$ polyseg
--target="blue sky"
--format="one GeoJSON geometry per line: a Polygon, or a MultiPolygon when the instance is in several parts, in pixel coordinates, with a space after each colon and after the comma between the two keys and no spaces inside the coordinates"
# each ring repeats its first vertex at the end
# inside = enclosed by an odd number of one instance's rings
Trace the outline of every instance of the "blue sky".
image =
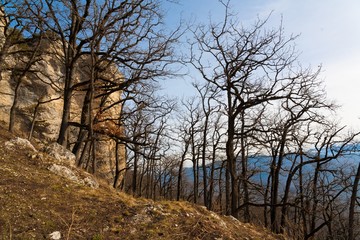
{"type": "MultiPolygon", "coordinates": [[[[243,25],[252,24],[257,17],[263,18],[272,13],[268,26],[279,26],[281,18],[283,18],[283,25],[287,34],[302,34],[296,41],[297,49],[301,52],[300,61],[305,66],[311,65],[315,68],[319,65],[323,65],[321,77],[324,81],[329,99],[336,100],[342,107],[338,112],[342,119],[342,123],[360,130],[360,0],[303,0],[299,1],[291,0],[231,0],[230,4],[232,11],[238,12],[243,25]]],[[[208,22],[210,14],[214,20],[221,20],[224,10],[217,0],[178,0],[179,4],[166,5],[168,23],[178,22],[180,17],[193,22],[208,22]]],[[[191,95],[190,78],[173,80],[164,85],[169,95],[178,97],[191,95]]]]}

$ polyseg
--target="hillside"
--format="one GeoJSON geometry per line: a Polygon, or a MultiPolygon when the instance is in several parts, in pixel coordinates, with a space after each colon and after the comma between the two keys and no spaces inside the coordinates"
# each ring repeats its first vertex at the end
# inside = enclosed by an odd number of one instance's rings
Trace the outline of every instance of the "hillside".
{"type": "Polygon", "coordinates": [[[284,239],[273,235],[267,231],[238,221],[229,217],[219,216],[201,207],[185,202],[172,202],[168,201],[154,202],[150,200],[133,198],[123,193],[118,192],[101,183],[99,188],[95,189],[75,183],[62,177],[55,175],[47,169],[52,159],[45,154],[41,159],[32,157],[27,151],[11,151],[4,147],[6,141],[15,138],[0,125],[0,239],[50,239],[50,234],[57,231],[61,232],[61,239],[213,239],[284,239]]]}

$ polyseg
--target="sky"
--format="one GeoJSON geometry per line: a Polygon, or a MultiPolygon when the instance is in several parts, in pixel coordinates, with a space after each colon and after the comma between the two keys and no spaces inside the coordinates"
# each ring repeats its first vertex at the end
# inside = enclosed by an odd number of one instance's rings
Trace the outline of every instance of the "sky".
{"type": "MultiPolygon", "coordinates": [[[[301,34],[296,41],[297,49],[301,54],[299,59],[303,66],[311,66],[315,69],[322,64],[322,72],[320,77],[324,82],[328,98],[337,102],[341,107],[338,112],[341,119],[341,123],[355,129],[360,129],[360,10],[360,0],[303,0],[299,1],[291,0],[230,0],[231,10],[237,12],[239,18],[244,26],[253,23],[257,17],[264,18],[271,14],[268,24],[275,27],[279,26],[282,18],[285,34],[301,34]]],[[[167,4],[165,8],[167,13],[166,18],[169,24],[176,24],[181,17],[187,21],[205,23],[209,21],[209,17],[217,21],[223,17],[224,9],[217,0],[178,0],[179,4],[167,4]]],[[[174,79],[164,84],[164,89],[170,96],[181,97],[186,97],[192,94],[191,85],[191,79],[187,77],[182,79],[174,79]]]]}

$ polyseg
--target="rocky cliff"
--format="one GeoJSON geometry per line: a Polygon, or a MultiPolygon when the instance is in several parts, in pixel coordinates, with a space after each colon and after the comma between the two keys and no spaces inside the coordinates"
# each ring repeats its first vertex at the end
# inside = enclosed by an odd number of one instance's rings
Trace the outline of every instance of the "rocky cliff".
{"type": "MultiPolygon", "coordinates": [[[[55,41],[43,40],[37,45],[40,40],[34,39],[25,44],[10,46],[5,46],[5,39],[4,29],[1,24],[0,31],[1,72],[0,85],[0,120],[8,126],[10,119],[10,112],[13,107],[14,128],[27,137],[34,137],[44,142],[53,142],[57,139],[60,127],[63,108],[64,74],[63,56],[60,43],[55,41]],[[27,64],[30,60],[30,56],[22,53],[38,46],[37,59],[28,68],[27,64]]],[[[116,165],[120,169],[125,168],[125,153],[124,146],[120,146],[116,152],[116,141],[104,134],[97,134],[96,141],[96,152],[97,174],[107,179],[111,185],[114,181],[116,165]]],[[[114,119],[118,118],[122,107],[119,103],[110,108],[106,107],[120,101],[120,92],[114,92],[104,100],[93,100],[93,118],[103,118],[94,125],[99,132],[106,133],[109,127],[116,128],[118,132],[122,132],[119,126],[114,125],[114,119]],[[102,109],[100,117],[98,109],[102,109]]],[[[71,105],[70,122],[80,124],[86,93],[86,83],[84,87],[74,88],[71,105]]],[[[74,75],[74,84],[85,82],[89,79],[88,57],[84,56],[78,60],[74,75]]],[[[68,148],[72,150],[79,138],[80,127],[69,127],[68,142],[68,148]]],[[[110,67],[103,73],[108,78],[115,77],[121,79],[120,75],[116,69],[110,67]]],[[[86,153],[85,144],[86,138],[80,144],[80,149],[86,153]]],[[[88,165],[86,159],[78,165],[88,165]]]]}

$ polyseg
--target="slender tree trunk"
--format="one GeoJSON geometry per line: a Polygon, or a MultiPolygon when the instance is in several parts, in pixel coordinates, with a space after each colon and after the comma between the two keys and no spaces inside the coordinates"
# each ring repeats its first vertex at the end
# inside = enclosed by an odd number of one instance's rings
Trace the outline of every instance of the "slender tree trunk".
{"type": "Polygon", "coordinates": [[[85,141],[84,147],[82,149],[80,156],[78,160],[77,165],[79,167],[84,164],[85,169],[86,169],[87,163],[87,161],[85,164],[85,161],[87,154],[90,143],[89,145],[89,141],[85,141]]]}
{"type": "Polygon", "coordinates": [[[120,157],[120,153],[119,152],[122,145],[121,144],[119,141],[116,141],[115,154],[115,173],[113,187],[115,188],[119,188],[120,186],[121,180],[120,175],[121,177],[121,173],[126,169],[121,169],[120,166],[120,160],[121,162],[119,155],[120,157]],[[120,183],[119,181],[120,179],[120,183]]]}
{"type": "Polygon", "coordinates": [[[15,120],[16,116],[16,112],[18,104],[18,100],[19,94],[20,86],[22,82],[22,79],[18,78],[16,82],[16,85],[14,90],[14,94],[13,103],[10,110],[9,129],[10,132],[13,132],[14,128],[15,120]]]}
{"type": "Polygon", "coordinates": [[[132,181],[132,192],[133,196],[136,196],[137,194],[137,182],[138,166],[138,161],[139,155],[138,153],[139,149],[139,148],[136,144],[134,154],[134,161],[132,181]]]}
{"type": "Polygon", "coordinates": [[[40,100],[38,100],[36,106],[35,106],[33,115],[32,120],[31,126],[28,138],[28,140],[31,140],[32,138],[33,133],[35,126],[37,117],[38,109],[40,105],[40,100]]]}
{"type": "Polygon", "coordinates": [[[284,234],[286,222],[287,210],[287,203],[289,195],[290,187],[292,181],[293,175],[293,174],[294,173],[290,172],[287,178],[287,179],[285,187],[283,201],[281,209],[281,213],[280,228],[280,232],[284,234]]]}
{"type": "Polygon", "coordinates": [[[267,228],[269,224],[268,221],[268,207],[267,203],[268,205],[269,190],[271,187],[270,185],[272,177],[271,172],[268,176],[267,181],[267,183],[264,195],[264,203],[265,203],[263,211],[264,220],[264,224],[265,228],[267,228]]]}
{"type": "MultiPolygon", "coordinates": [[[[138,183],[139,181],[138,186],[139,184],[138,188],[138,192],[139,192],[138,196],[141,197],[142,197],[144,192],[146,192],[143,189],[143,184],[144,176],[146,173],[145,163],[146,164],[148,164],[149,161],[151,161],[151,157],[150,159],[144,160],[142,163],[140,174],[140,177],[138,183]]],[[[145,187],[146,189],[146,186],[145,187]]]]}
{"type": "Polygon", "coordinates": [[[303,157],[301,155],[300,161],[301,167],[300,165],[299,172],[299,186],[300,204],[301,217],[302,227],[302,231],[305,237],[306,234],[307,236],[308,228],[306,217],[306,209],[304,195],[303,176],[303,169],[302,165],[303,161],[303,157]]]}
{"type": "Polygon", "coordinates": [[[245,141],[246,136],[245,135],[245,125],[244,112],[242,112],[241,117],[241,123],[242,121],[241,130],[241,137],[240,141],[241,147],[241,164],[242,168],[241,171],[242,184],[244,192],[243,200],[244,202],[244,211],[243,216],[246,223],[250,222],[249,198],[249,194],[247,178],[247,170],[248,172],[247,165],[248,165],[247,161],[245,141]]]}
{"type": "Polygon", "coordinates": [[[148,160],[146,165],[146,175],[145,180],[146,178],[145,182],[146,180],[145,194],[146,198],[150,198],[150,194],[152,187],[150,177],[151,166],[153,161],[153,158],[152,158],[148,160]]]}
{"type": "Polygon", "coordinates": [[[228,163],[230,161],[226,160],[225,178],[225,214],[227,215],[231,215],[231,206],[230,208],[231,202],[231,196],[230,191],[231,186],[230,179],[230,173],[228,163]]]}
{"type": "Polygon", "coordinates": [[[198,173],[199,175],[198,168],[198,159],[196,151],[195,137],[195,133],[194,126],[192,126],[191,135],[191,149],[193,168],[193,195],[194,197],[193,202],[196,203],[198,202],[198,173]]]}
{"type": "Polygon", "coordinates": [[[90,84],[89,108],[88,112],[89,116],[88,115],[89,123],[89,135],[92,147],[91,157],[92,161],[92,173],[95,174],[97,170],[97,162],[96,147],[97,143],[96,134],[94,130],[94,122],[99,120],[95,119],[95,114],[94,109],[95,111],[94,103],[95,87],[95,83],[97,76],[96,67],[97,63],[96,62],[95,48],[96,47],[91,44],[91,63],[90,84]]]}
{"type": "MultiPolygon", "coordinates": [[[[217,147],[213,146],[212,159],[210,172],[209,185],[208,202],[208,208],[209,210],[213,210],[213,204],[214,186],[214,177],[215,171],[216,153],[216,148],[217,147]]],[[[221,187],[219,184],[219,192],[221,191],[220,187],[221,187]]]]}
{"type": "MultiPolygon", "coordinates": [[[[285,233],[286,221],[288,207],[287,205],[289,196],[291,183],[293,179],[293,177],[296,172],[298,168],[299,167],[296,167],[294,168],[296,160],[295,162],[294,160],[288,174],[285,186],[284,193],[281,210],[280,230],[281,233],[285,233]]],[[[302,151],[300,148],[300,156],[302,151]]]]}
{"type": "Polygon", "coordinates": [[[81,117],[81,127],[79,130],[79,132],[76,143],[75,143],[73,148],[72,151],[75,155],[77,160],[78,158],[79,160],[79,155],[81,148],[81,147],[83,144],[87,134],[85,133],[89,130],[85,130],[83,127],[87,126],[89,123],[89,105],[91,98],[91,93],[90,95],[91,90],[90,86],[89,88],[86,92],[83,103],[81,117]]]}
{"type": "Polygon", "coordinates": [[[181,188],[182,182],[183,170],[183,166],[185,161],[186,155],[188,151],[189,145],[189,141],[186,140],[185,142],[184,151],[182,154],[181,158],[178,172],[177,187],[177,193],[176,200],[179,201],[181,197],[181,188]]]}
{"type": "Polygon", "coordinates": [[[196,203],[198,202],[198,181],[197,183],[198,178],[197,165],[196,156],[193,156],[193,193],[194,197],[193,202],[196,203]]]}
{"type": "Polygon", "coordinates": [[[223,176],[224,170],[226,171],[225,167],[225,163],[223,160],[220,168],[219,171],[218,183],[219,191],[218,200],[217,202],[219,206],[219,210],[222,214],[226,214],[225,210],[224,212],[223,197],[223,176]]]}
{"type": "Polygon", "coordinates": [[[282,134],[282,136],[280,142],[280,147],[277,158],[277,162],[276,159],[276,153],[274,156],[273,163],[271,169],[272,175],[271,192],[270,217],[271,223],[271,227],[272,231],[276,233],[280,233],[279,226],[278,227],[277,211],[278,199],[279,179],[280,171],[283,163],[285,146],[288,129],[285,128],[282,134]]]}
{"type": "Polygon", "coordinates": [[[156,164],[154,160],[152,160],[150,167],[150,184],[149,184],[151,189],[150,190],[150,198],[156,199],[155,198],[155,194],[156,184],[155,177],[156,179],[155,172],[156,164]]]}
{"type": "Polygon", "coordinates": [[[176,200],[179,201],[181,197],[181,192],[182,174],[184,161],[181,159],[178,172],[177,187],[177,191],[176,200]]]}
{"type": "Polygon", "coordinates": [[[238,181],[236,172],[236,158],[234,153],[235,149],[234,144],[235,128],[234,130],[235,122],[233,117],[229,117],[228,122],[228,138],[226,144],[226,152],[228,164],[228,170],[230,175],[231,187],[231,215],[236,218],[238,218],[238,201],[239,197],[238,188],[238,181]]]}
{"type": "Polygon", "coordinates": [[[354,181],[352,189],[351,200],[350,198],[349,215],[348,234],[348,240],[355,240],[354,231],[355,225],[354,227],[355,215],[355,206],[357,197],[358,187],[360,179],[360,161],[359,163],[356,175],[354,181]]]}
{"type": "Polygon", "coordinates": [[[60,145],[67,147],[68,139],[68,127],[70,119],[71,102],[72,98],[73,91],[72,87],[73,81],[73,76],[76,60],[76,34],[80,30],[81,26],[75,26],[77,22],[79,16],[75,12],[71,12],[71,33],[69,37],[69,43],[63,42],[63,49],[65,57],[64,62],[65,62],[64,66],[65,70],[64,82],[63,97],[64,97],[62,118],[60,127],[59,134],[57,141],[60,145]],[[75,30],[75,27],[80,28],[75,30]]]}
{"type": "Polygon", "coordinates": [[[69,87],[65,87],[64,93],[64,97],[63,110],[61,123],[60,127],[59,134],[57,142],[61,145],[66,146],[67,144],[67,135],[68,125],[70,117],[71,98],[72,92],[70,88],[69,87]]]}
{"type": "Polygon", "coordinates": [[[203,179],[203,187],[204,191],[203,197],[204,201],[204,205],[209,209],[209,203],[208,194],[207,187],[208,189],[207,177],[206,158],[207,137],[208,125],[209,118],[209,114],[207,112],[205,115],[204,129],[203,136],[202,155],[201,154],[202,160],[203,179]]]}
{"type": "Polygon", "coordinates": [[[310,233],[314,232],[316,228],[316,220],[318,203],[317,188],[318,184],[318,180],[320,168],[320,163],[317,163],[316,168],[314,174],[312,185],[312,200],[311,198],[312,204],[311,216],[310,227],[310,233]]]}

